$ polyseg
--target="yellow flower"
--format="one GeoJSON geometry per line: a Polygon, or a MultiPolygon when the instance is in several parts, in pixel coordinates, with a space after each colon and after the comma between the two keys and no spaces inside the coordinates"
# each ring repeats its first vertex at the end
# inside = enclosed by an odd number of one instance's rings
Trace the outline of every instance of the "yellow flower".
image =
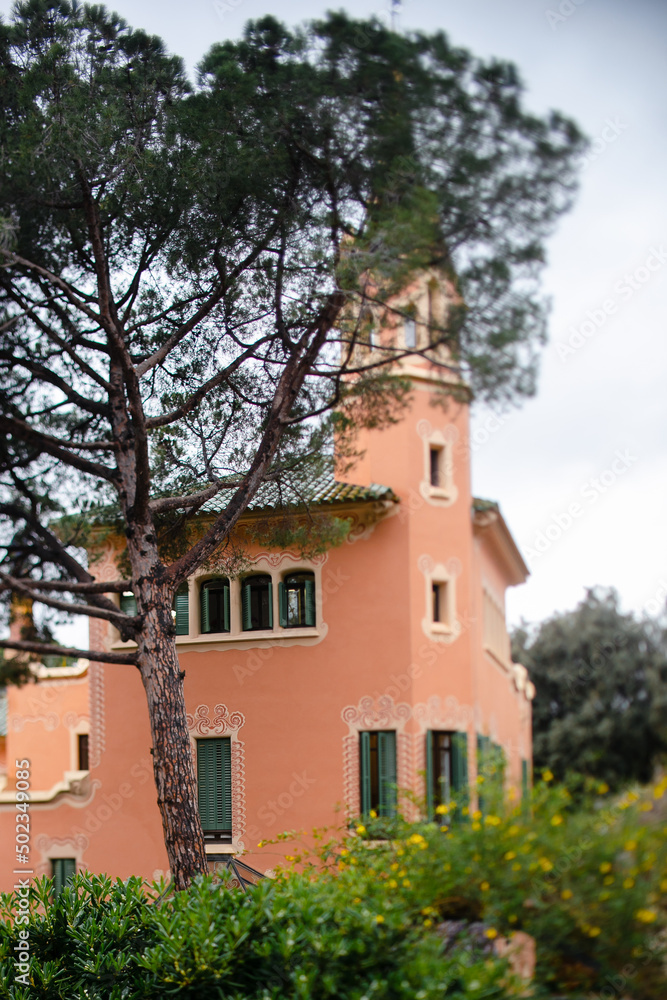
{"type": "Polygon", "coordinates": [[[398,863],[395,862],[390,865],[390,870],[395,871],[397,871],[399,868],[400,867],[398,863]]]}
{"type": "Polygon", "coordinates": [[[553,865],[549,859],[543,857],[539,859],[539,864],[545,872],[549,871],[553,869],[553,865]]]}
{"type": "Polygon", "coordinates": [[[373,819],[377,818],[378,813],[374,810],[370,810],[369,816],[373,819]]]}
{"type": "Polygon", "coordinates": [[[383,915],[379,914],[381,915],[376,915],[375,919],[377,924],[383,923],[385,919],[383,915]]]}
{"type": "Polygon", "coordinates": [[[572,898],[573,894],[572,890],[568,889],[564,889],[561,893],[561,897],[563,900],[567,900],[572,898]]]}
{"type": "Polygon", "coordinates": [[[264,846],[264,842],[260,840],[257,845],[258,848],[262,848],[264,846]]]}
{"type": "Polygon", "coordinates": [[[554,777],[553,773],[548,769],[542,770],[542,777],[543,781],[548,782],[553,781],[554,777]]]}
{"type": "Polygon", "coordinates": [[[494,928],[488,928],[485,932],[486,937],[491,940],[495,939],[498,935],[498,931],[494,928]]]}
{"type": "Polygon", "coordinates": [[[405,877],[407,873],[406,872],[405,870],[402,870],[398,872],[398,877],[401,878],[405,877]]]}
{"type": "Polygon", "coordinates": [[[637,841],[633,840],[628,840],[624,845],[624,849],[627,851],[632,851],[636,849],[637,845],[637,841]]]}
{"type": "Polygon", "coordinates": [[[599,893],[598,899],[603,902],[608,901],[611,897],[611,893],[608,891],[601,891],[603,892],[599,893]]]}
{"type": "Polygon", "coordinates": [[[496,826],[500,825],[502,821],[501,821],[500,817],[496,816],[492,814],[490,814],[485,817],[485,823],[492,826],[496,826]]]}
{"type": "Polygon", "coordinates": [[[612,875],[607,875],[603,880],[603,884],[606,885],[610,885],[614,883],[614,876],[612,875]]]}
{"type": "Polygon", "coordinates": [[[462,809],[462,815],[469,815],[469,808],[468,806],[464,806],[462,809]]]}
{"type": "Polygon", "coordinates": [[[511,825],[507,831],[508,835],[513,836],[520,832],[520,828],[518,825],[514,824],[512,825],[511,825]]]}
{"type": "Polygon", "coordinates": [[[517,922],[518,918],[516,915],[513,914],[508,916],[508,921],[513,924],[517,922]]]}
{"type": "Polygon", "coordinates": [[[393,889],[397,888],[398,884],[395,879],[390,879],[387,884],[389,888],[393,889]]]}
{"type": "Polygon", "coordinates": [[[481,830],[482,828],[481,824],[476,821],[471,824],[471,826],[472,830],[477,831],[481,830]]]}
{"type": "Polygon", "coordinates": [[[652,811],[653,807],[652,803],[650,802],[643,802],[640,807],[640,811],[645,812],[652,811]]]}
{"type": "Polygon", "coordinates": [[[361,904],[362,900],[360,899],[362,898],[356,897],[353,899],[353,903],[356,904],[361,904]]]}
{"type": "Polygon", "coordinates": [[[438,815],[446,815],[449,811],[449,806],[441,804],[436,807],[435,812],[438,815]]]}
{"type": "Polygon", "coordinates": [[[596,926],[593,926],[588,929],[588,935],[591,937],[597,937],[601,932],[601,928],[596,926]]]}
{"type": "Polygon", "coordinates": [[[651,923],[655,921],[657,917],[657,914],[655,910],[646,908],[636,911],[635,915],[638,920],[644,923],[651,923]]]}
{"type": "Polygon", "coordinates": [[[610,791],[609,790],[609,786],[604,782],[603,782],[598,785],[598,793],[601,794],[605,794],[610,791]]]}
{"type": "Polygon", "coordinates": [[[422,835],[415,833],[408,839],[408,843],[416,845],[421,845],[426,843],[425,839],[422,835]]]}
{"type": "Polygon", "coordinates": [[[563,818],[560,814],[555,814],[551,819],[551,825],[556,826],[561,825],[563,822],[563,818]]]}
{"type": "Polygon", "coordinates": [[[658,785],[654,790],[653,796],[656,800],[661,799],[664,795],[667,789],[662,785],[658,785]]]}
{"type": "Polygon", "coordinates": [[[349,850],[345,848],[342,848],[340,852],[341,856],[345,857],[346,856],[349,854],[349,850]]]}
{"type": "Polygon", "coordinates": [[[599,869],[600,873],[605,873],[611,871],[613,865],[609,862],[604,862],[600,864],[599,869]]]}
{"type": "Polygon", "coordinates": [[[288,855],[286,855],[285,858],[286,861],[290,861],[290,862],[294,860],[294,856],[288,855]]]}
{"type": "Polygon", "coordinates": [[[366,832],[366,828],[363,824],[359,824],[356,828],[356,833],[360,835],[364,835],[367,831],[366,832]]]}
{"type": "Polygon", "coordinates": [[[472,813],[472,819],[476,821],[477,821],[482,818],[482,812],[478,810],[476,810],[476,811],[472,813]]]}
{"type": "Polygon", "coordinates": [[[487,891],[490,887],[489,881],[485,881],[480,884],[480,889],[483,891],[487,891]]]}
{"type": "Polygon", "coordinates": [[[483,775],[478,775],[476,779],[477,784],[483,784],[485,779],[483,775]]]}
{"type": "Polygon", "coordinates": [[[427,928],[431,927],[433,925],[433,921],[429,918],[428,918],[423,922],[423,926],[427,928]]]}
{"type": "Polygon", "coordinates": [[[667,893],[667,879],[663,879],[660,883],[660,888],[663,893],[667,893]]]}
{"type": "Polygon", "coordinates": [[[521,865],[519,862],[515,862],[512,866],[512,870],[515,871],[520,871],[521,869],[521,865]]]}
{"type": "Polygon", "coordinates": [[[516,857],[516,853],[513,851],[509,851],[505,853],[504,858],[506,860],[512,860],[516,857]]]}
{"type": "Polygon", "coordinates": [[[404,879],[402,885],[406,888],[410,888],[411,884],[409,880],[408,879],[404,879]]]}
{"type": "Polygon", "coordinates": [[[627,877],[623,882],[623,887],[627,889],[632,888],[635,884],[635,882],[633,878],[627,877]]]}

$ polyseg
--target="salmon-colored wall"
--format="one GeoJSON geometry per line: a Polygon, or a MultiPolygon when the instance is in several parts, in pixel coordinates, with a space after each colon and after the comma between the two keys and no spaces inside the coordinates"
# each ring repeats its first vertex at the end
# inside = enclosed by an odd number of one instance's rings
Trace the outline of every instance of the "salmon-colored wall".
{"type": "MultiPolygon", "coordinates": [[[[451,401],[445,409],[435,402],[438,383],[428,365],[412,370],[414,390],[409,408],[399,424],[359,435],[365,454],[347,481],[390,486],[401,502],[343,504],[338,510],[355,521],[349,540],[314,563],[319,596],[317,629],[300,638],[279,629],[268,639],[249,634],[198,643],[191,637],[178,638],[193,737],[232,733],[234,850],[247,850],[245,861],[261,870],[271,869],[283,854],[277,847],[256,845],[284,830],[342,824],[345,812],[358,810],[358,731],[365,729],[396,729],[399,784],[423,795],[424,739],[428,728],[467,731],[471,783],[475,777],[475,733],[487,733],[507,749],[511,781],[519,783],[522,759],[530,756],[530,704],[509,663],[500,664],[484,650],[481,616],[483,580],[503,599],[511,575],[483,534],[474,534],[470,485],[467,405],[451,401]],[[431,580],[437,578],[454,598],[450,631],[430,624],[431,580]],[[443,448],[450,466],[447,485],[434,493],[429,484],[428,450],[432,442],[443,448]]],[[[145,699],[138,671],[134,667],[92,664],[85,677],[47,683],[11,694],[8,758],[27,756],[33,763],[34,788],[50,789],[71,767],[64,716],[91,716],[91,770],[84,783],[50,801],[32,803],[31,814],[35,871],[49,872],[49,857],[75,856],[80,866],[125,877],[135,873],[149,878],[166,871],[167,863],[151,770],[150,737],[145,699]],[[21,729],[11,729],[11,716],[23,720],[21,729]],[[49,729],[49,712],[58,717],[58,724],[49,729]]],[[[12,806],[0,798],[1,860],[0,887],[12,885],[12,806]]],[[[260,569],[309,564],[283,554],[251,552],[260,569]]],[[[98,621],[91,630],[91,644],[114,641],[110,628],[98,621]]],[[[97,565],[100,578],[111,578],[114,560],[97,565]]]]}

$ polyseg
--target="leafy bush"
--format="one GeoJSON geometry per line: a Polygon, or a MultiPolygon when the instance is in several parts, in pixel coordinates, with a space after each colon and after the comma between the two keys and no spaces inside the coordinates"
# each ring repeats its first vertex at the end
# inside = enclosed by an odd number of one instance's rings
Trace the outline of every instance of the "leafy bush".
{"type": "Polygon", "coordinates": [[[547,771],[528,804],[503,803],[501,790],[491,782],[484,787],[487,812],[440,807],[440,825],[382,821],[383,842],[371,822],[333,837],[320,830],[304,849],[286,857],[290,867],[243,894],[209,877],[198,881],[189,891],[168,896],[164,886],[80,875],[52,901],[49,880],[40,880],[31,891],[29,987],[16,982],[17,895],[2,897],[0,931],[0,995],[18,1000],[126,1000],[172,996],[188,1000],[224,997],[228,1000],[439,1000],[489,1000],[527,995],[492,949],[520,929],[536,939],[538,966],[530,997],[630,997],[634,1000],[662,1000],[667,993],[665,968],[667,864],[667,838],[664,809],[667,780],[612,798],[603,784],[584,808],[563,786],[553,787],[547,771]]]}
{"type": "Polygon", "coordinates": [[[156,902],[155,891],[146,894],[139,879],[113,883],[108,878],[79,876],[51,902],[49,881],[43,880],[35,887],[30,926],[30,987],[17,984],[14,961],[16,898],[3,897],[4,924],[0,925],[0,970],[3,996],[23,1000],[54,1000],[176,997],[195,1000],[223,997],[233,1000],[281,1000],[285,998],[349,998],[355,1000],[438,1000],[442,997],[504,998],[505,964],[470,949],[460,955],[443,955],[440,941],[409,920],[406,909],[387,898],[369,905],[348,893],[344,879],[325,875],[313,883],[307,874],[292,873],[255,886],[247,895],[215,884],[211,878],[200,879],[190,890],[156,902]]]}
{"type": "MultiPolygon", "coordinates": [[[[368,909],[391,904],[428,929],[446,921],[484,921],[486,936],[492,940],[522,930],[536,939],[538,991],[580,996],[612,987],[618,995],[640,1000],[662,1000],[667,995],[666,954],[667,831],[663,803],[667,778],[649,788],[630,790],[615,799],[603,783],[583,807],[563,786],[551,787],[553,775],[545,771],[546,780],[536,787],[529,806],[502,807],[496,788],[484,792],[487,806],[495,805],[495,811],[482,812],[441,807],[441,828],[434,823],[416,826],[396,821],[392,837],[381,846],[366,841],[369,831],[365,820],[337,851],[332,843],[322,853],[338,860],[340,889],[363,900],[368,909]]],[[[296,854],[295,864],[306,862],[305,855],[296,854]]]]}

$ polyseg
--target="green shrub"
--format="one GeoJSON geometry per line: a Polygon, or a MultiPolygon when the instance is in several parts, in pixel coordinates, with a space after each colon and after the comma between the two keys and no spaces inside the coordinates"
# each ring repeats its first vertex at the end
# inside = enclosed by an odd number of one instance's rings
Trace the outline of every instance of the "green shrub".
{"type": "Polygon", "coordinates": [[[465,954],[443,956],[440,941],[410,920],[406,908],[388,897],[369,904],[348,894],[344,879],[325,875],[314,883],[306,874],[293,873],[262,883],[247,893],[226,889],[208,877],[197,882],[190,890],[156,902],[154,894],[147,894],[138,879],[113,883],[107,878],[79,876],[52,902],[47,879],[35,886],[30,925],[30,987],[17,984],[14,962],[16,898],[3,897],[4,924],[0,925],[0,968],[3,996],[23,1000],[65,1000],[176,997],[189,1000],[223,997],[232,1000],[282,1000],[287,998],[373,1000],[440,1000],[445,995],[455,998],[504,998],[505,964],[469,950],[465,954]]]}

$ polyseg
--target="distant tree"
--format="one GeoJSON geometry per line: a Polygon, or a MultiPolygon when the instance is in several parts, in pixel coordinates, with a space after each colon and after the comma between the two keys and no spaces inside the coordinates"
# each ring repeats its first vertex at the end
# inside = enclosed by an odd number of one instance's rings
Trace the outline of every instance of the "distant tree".
{"type": "Polygon", "coordinates": [[[513,658],[526,667],[537,691],[533,703],[534,767],[549,769],[560,780],[569,772],[602,780],[612,787],[631,781],[648,782],[661,755],[667,748],[667,652],[664,624],[620,612],[617,594],[612,590],[591,589],[574,611],[555,615],[531,633],[524,627],[515,630],[512,639],[513,658]]]}
{"type": "Polygon", "coordinates": [[[138,667],[145,689],[152,732],[154,772],[170,868],[179,889],[206,866],[171,607],[179,585],[221,550],[258,490],[270,482],[290,502],[304,495],[307,479],[331,460],[331,414],[343,401],[358,420],[387,420],[403,397],[385,369],[407,353],[397,344],[364,351],[369,314],[398,325],[406,318],[390,304],[420,268],[438,266],[458,289],[460,306],[422,330],[419,351],[436,363],[458,364],[475,391],[490,398],[511,398],[533,391],[536,353],[545,330],[545,310],[537,288],[544,238],[570,202],[582,139],[574,123],[555,113],[539,119],[521,109],[521,85],[511,64],[482,62],[451,46],[443,34],[400,36],[375,21],[357,22],[340,13],[294,33],[269,17],[248,26],[243,40],[213,46],[194,88],[158,39],[133,30],[103,8],[53,0],[17,3],[11,25],[0,25],[0,508],[1,585],[48,608],[107,620],[136,645],[117,652],[67,649],[17,639],[0,644],[38,655],[60,652],[138,667]],[[86,559],[87,531],[95,511],[126,538],[126,557],[114,581],[96,583],[86,559]],[[116,596],[131,589],[137,598],[137,615],[124,614],[116,596]],[[213,500],[216,513],[203,524],[200,511],[213,500]]]}

